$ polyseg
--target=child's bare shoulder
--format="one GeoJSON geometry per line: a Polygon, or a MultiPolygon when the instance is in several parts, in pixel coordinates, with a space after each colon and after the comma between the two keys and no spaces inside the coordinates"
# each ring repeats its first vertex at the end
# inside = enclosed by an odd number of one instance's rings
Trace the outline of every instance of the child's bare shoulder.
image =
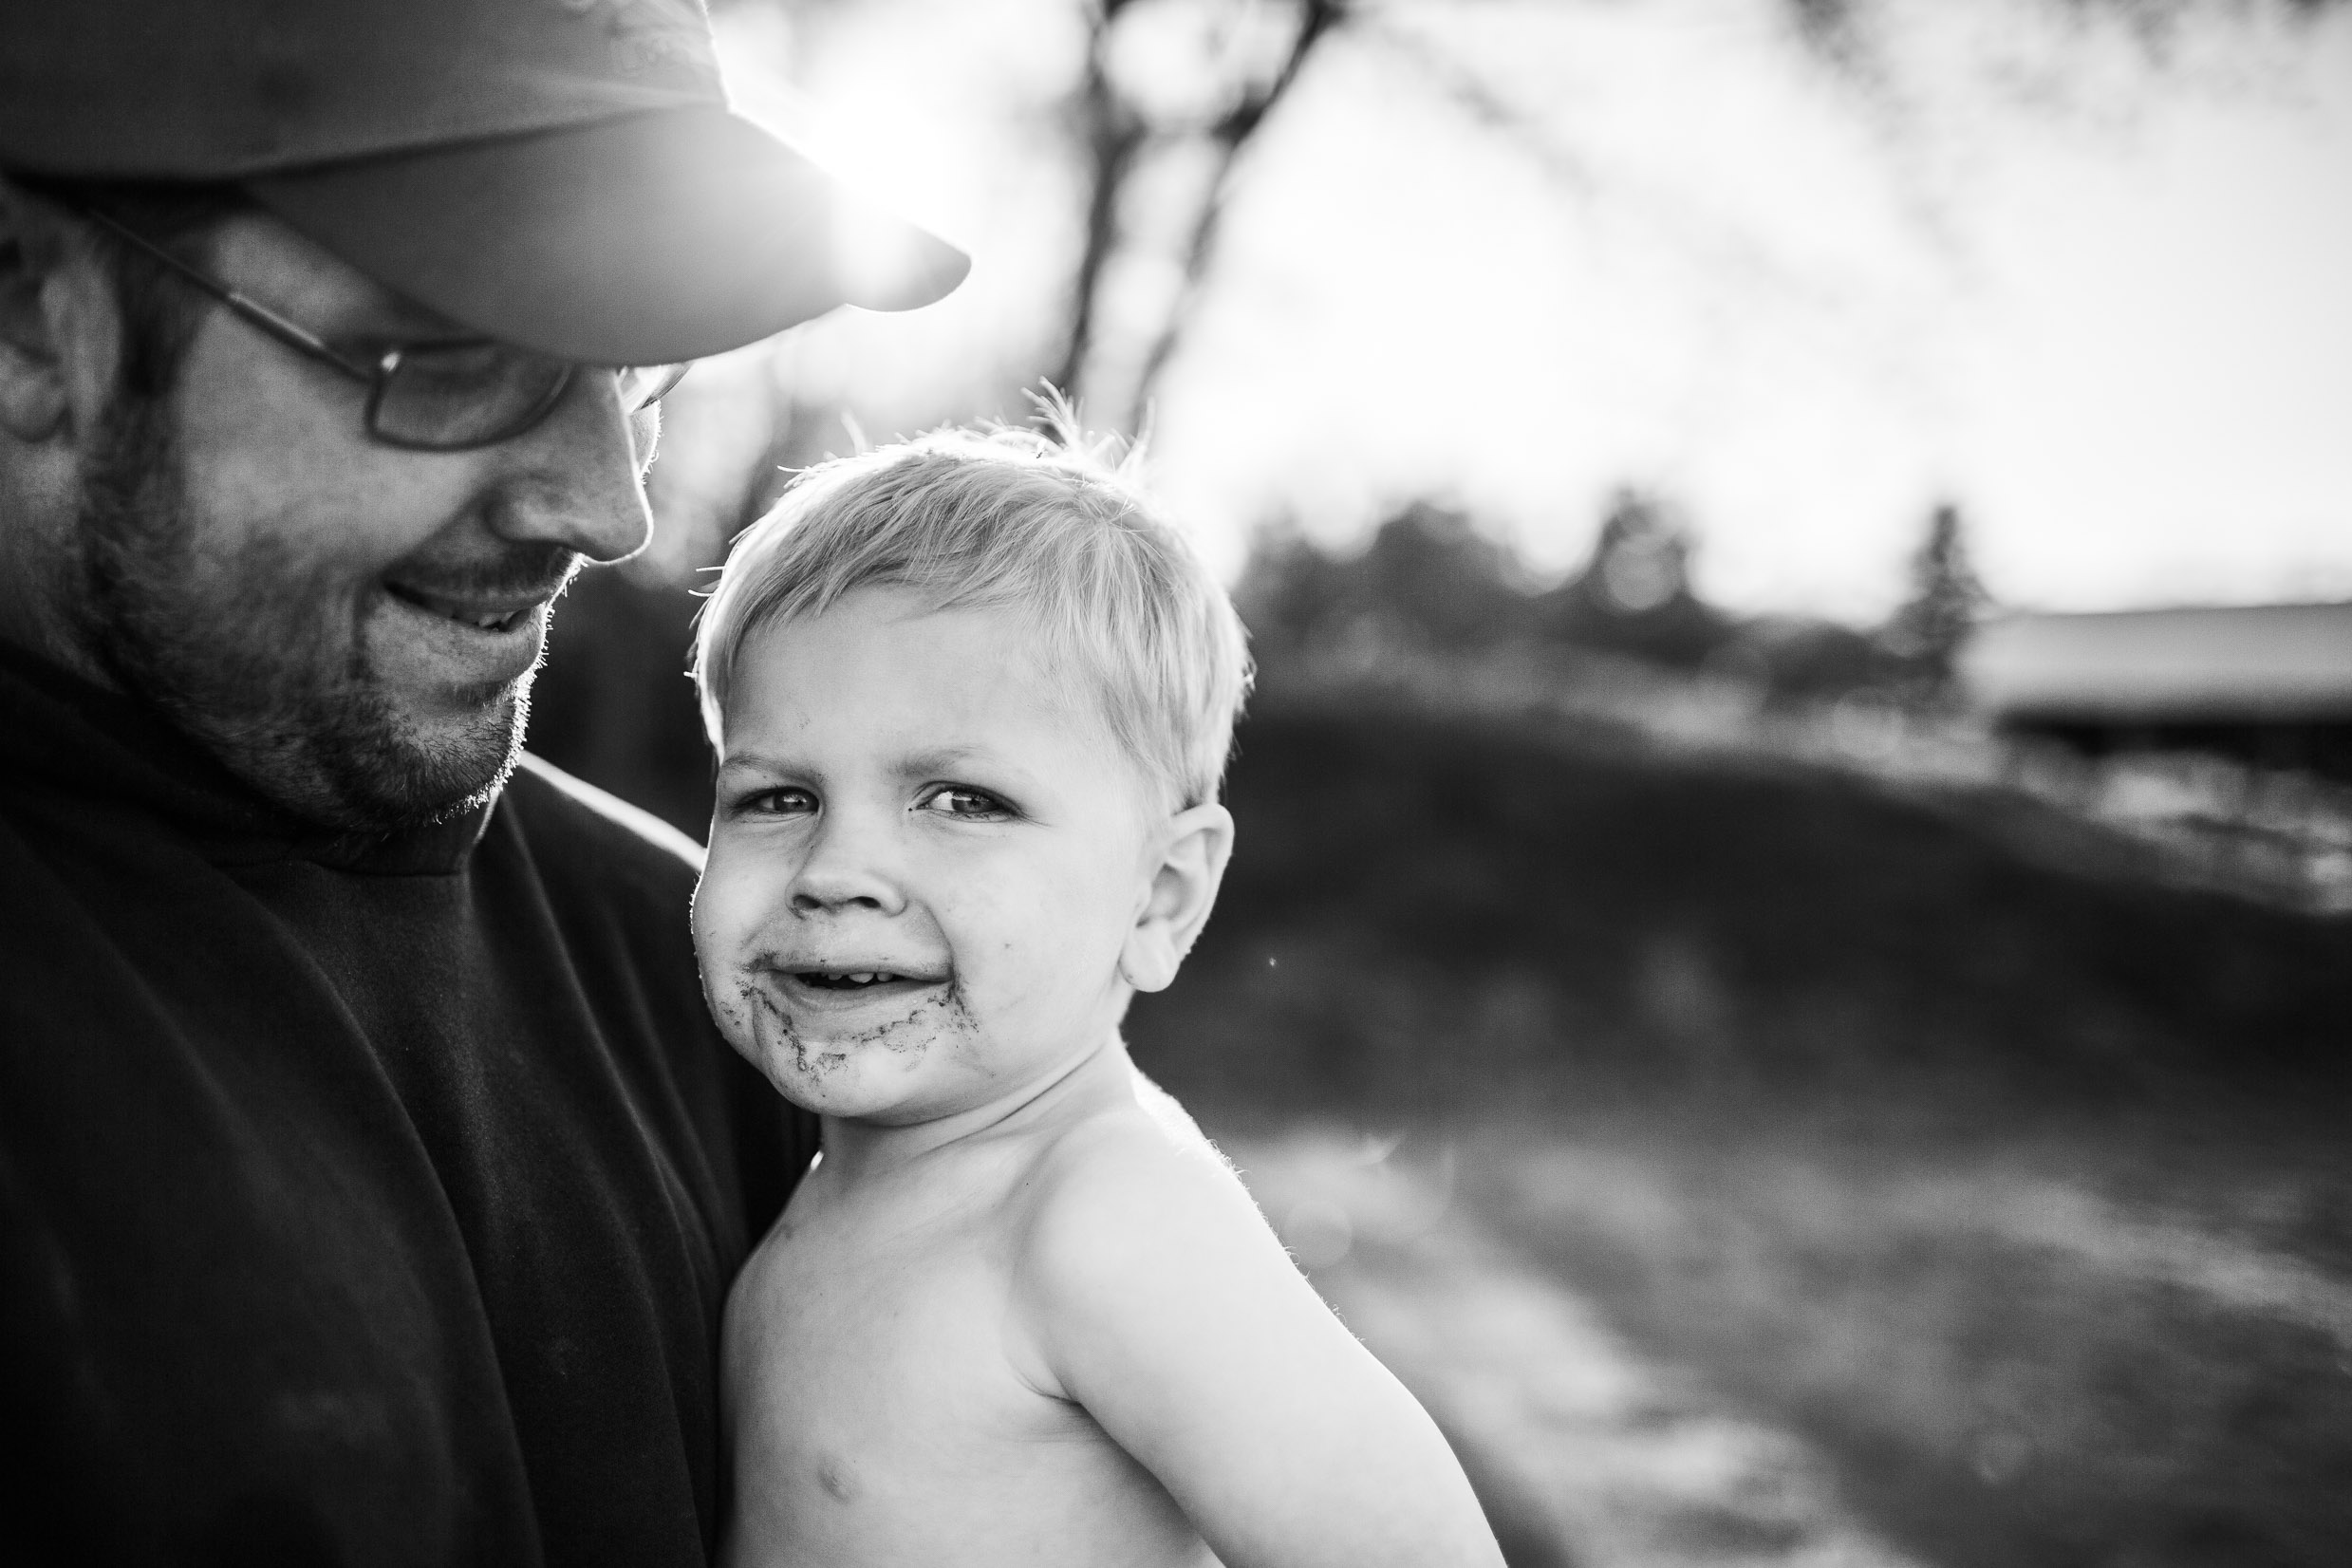
{"type": "Polygon", "coordinates": [[[1176,1101],[1139,1075],[1134,1100],[1099,1111],[1042,1148],[1026,1185],[1016,1263],[1034,1303],[1055,1312],[1102,1308],[1152,1290],[1173,1271],[1198,1277],[1234,1270],[1293,1272],[1288,1259],[1233,1168],[1176,1101]]]}
{"type": "Polygon", "coordinates": [[[1100,1108],[1041,1147],[1030,1170],[1027,1210],[1032,1229],[1055,1230],[1110,1221],[1130,1229],[1139,1216],[1133,1205],[1209,1204],[1213,1207],[1239,1206],[1253,1217],[1256,1211],[1230,1165],[1176,1101],[1137,1073],[1134,1098],[1100,1108]]]}

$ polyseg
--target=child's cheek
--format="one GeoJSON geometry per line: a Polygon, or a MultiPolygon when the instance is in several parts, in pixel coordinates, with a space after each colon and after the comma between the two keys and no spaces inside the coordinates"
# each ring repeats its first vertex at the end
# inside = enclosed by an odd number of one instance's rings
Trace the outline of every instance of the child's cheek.
{"type": "Polygon", "coordinates": [[[756,1060],[756,1013],[748,1006],[744,988],[758,948],[758,924],[747,899],[741,856],[732,853],[721,836],[715,835],[705,870],[697,887],[691,908],[692,928],[705,1001],[724,1036],[739,1051],[756,1060]]]}

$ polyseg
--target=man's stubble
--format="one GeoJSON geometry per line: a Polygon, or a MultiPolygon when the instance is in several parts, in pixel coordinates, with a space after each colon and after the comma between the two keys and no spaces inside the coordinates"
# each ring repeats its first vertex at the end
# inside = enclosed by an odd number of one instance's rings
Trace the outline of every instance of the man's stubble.
{"type": "Polygon", "coordinates": [[[509,777],[521,753],[533,672],[484,698],[478,720],[453,737],[427,737],[401,713],[371,663],[359,623],[370,587],[340,579],[333,557],[302,561],[284,540],[262,535],[231,549],[208,548],[189,505],[182,459],[165,401],[121,396],[95,435],[78,516],[81,582],[68,590],[81,614],[83,642],[120,687],[148,701],[264,797],[307,822],[344,831],[381,833],[444,821],[488,801],[509,777]]]}

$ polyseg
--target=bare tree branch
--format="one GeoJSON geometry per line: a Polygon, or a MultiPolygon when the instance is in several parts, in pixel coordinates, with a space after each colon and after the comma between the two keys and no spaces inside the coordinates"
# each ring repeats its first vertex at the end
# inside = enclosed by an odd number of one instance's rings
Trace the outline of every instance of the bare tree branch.
{"type": "Polygon", "coordinates": [[[1281,66],[1262,90],[1242,96],[1210,129],[1209,137],[1219,155],[1207,191],[1185,245],[1179,295],[1146,350],[1134,395],[1135,415],[1148,406],[1151,391],[1197,308],[1222,228],[1233,169],[1241,151],[1296,82],[1316,47],[1342,19],[1346,9],[1339,0],[1304,0],[1300,22],[1281,66]]]}
{"type": "MultiPolygon", "coordinates": [[[[1321,42],[1342,25],[1391,47],[1471,121],[1507,140],[1568,196],[1589,200],[1606,182],[1615,206],[1630,207],[1694,257],[1801,302],[1834,306],[1837,288],[1667,192],[1625,189],[1620,177],[1598,174],[1585,158],[1426,33],[1365,0],[1294,0],[1298,24],[1279,66],[1259,84],[1244,87],[1217,115],[1186,123],[1153,123],[1123,95],[1110,69],[1110,33],[1133,0],[1096,0],[1086,73],[1073,108],[1089,168],[1085,245],[1072,283],[1071,322],[1057,384],[1088,393],[1092,414],[1113,428],[1129,428],[1156,387],[1207,290],[1241,156],[1292,88],[1321,42]],[[1176,297],[1141,344],[1130,388],[1088,385],[1090,364],[1097,361],[1105,280],[1129,241],[1120,223],[1125,187],[1154,152],[1190,144],[1206,145],[1212,165],[1179,251],[1176,297]]],[[[1884,0],[1779,0],[1796,43],[1886,120],[1902,118],[1881,37],[1884,0]]],[[[2342,7],[2347,0],[2044,0],[2051,9],[2086,18],[2103,15],[2122,21],[2157,55],[2182,20],[2205,9],[2270,7],[2291,18],[2306,18],[2342,7]]],[[[1931,240],[1948,242],[1945,227],[1932,208],[1915,203],[1913,215],[1931,240]]]]}
{"type": "Polygon", "coordinates": [[[1104,0],[1091,20],[1086,66],[1073,114],[1087,159],[1088,181],[1084,244],[1071,288],[1071,324],[1055,384],[1066,390],[1077,387],[1093,345],[1097,300],[1103,270],[1118,247],[1119,199],[1146,140],[1146,128],[1139,115],[1120,98],[1111,82],[1107,59],[1110,31],[1130,0],[1104,0]]]}
{"type": "MultiPolygon", "coordinates": [[[[1637,220],[1719,277],[1738,277],[1800,308],[1835,311],[1842,302],[1838,280],[1781,253],[1759,234],[1726,221],[1683,196],[1624,171],[1596,169],[1590,159],[1562,142],[1552,128],[1504,95],[1435,39],[1367,18],[1357,28],[1358,36],[1387,46],[1468,120],[1511,146],[1568,197],[1590,203],[1606,190],[1611,210],[1637,220]]],[[[1921,233],[1942,244],[1944,232],[1932,214],[1918,213],[1921,233]]]]}

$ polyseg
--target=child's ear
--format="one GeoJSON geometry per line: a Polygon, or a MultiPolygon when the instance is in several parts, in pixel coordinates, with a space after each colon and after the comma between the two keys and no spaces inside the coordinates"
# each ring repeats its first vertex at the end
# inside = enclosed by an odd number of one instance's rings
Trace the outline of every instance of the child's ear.
{"type": "Polygon", "coordinates": [[[1170,820],[1166,845],[1153,873],[1142,906],[1120,952],[1120,976],[1137,991],[1153,992],[1167,987],[1208,917],[1233,848],[1234,822],[1227,809],[1212,802],[1185,810],[1170,820]]]}

